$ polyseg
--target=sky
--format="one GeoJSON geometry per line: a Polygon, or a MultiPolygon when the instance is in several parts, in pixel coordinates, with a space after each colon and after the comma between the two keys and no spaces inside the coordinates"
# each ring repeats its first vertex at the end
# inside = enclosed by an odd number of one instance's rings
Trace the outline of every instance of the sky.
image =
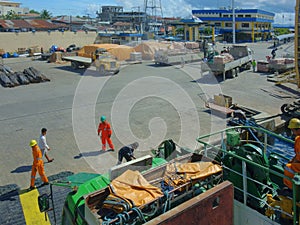
{"type": "MultiPolygon", "coordinates": [[[[197,0],[199,1],[191,0],[149,0],[147,10],[156,9],[156,16],[161,14],[165,17],[191,17],[191,11],[195,9],[216,9],[222,7],[231,7],[233,1],[235,8],[254,9],[252,8],[264,10],[275,13],[275,23],[294,23],[294,11],[296,3],[296,0],[253,0],[249,1],[241,0],[197,0]]],[[[95,17],[96,16],[95,12],[101,10],[101,6],[109,5],[118,6],[123,6],[125,11],[142,11],[145,9],[144,0],[69,0],[52,0],[48,1],[40,0],[17,0],[13,1],[21,3],[21,7],[26,7],[39,11],[46,9],[54,16],[61,15],[70,15],[77,16],[75,15],[95,17]]]]}

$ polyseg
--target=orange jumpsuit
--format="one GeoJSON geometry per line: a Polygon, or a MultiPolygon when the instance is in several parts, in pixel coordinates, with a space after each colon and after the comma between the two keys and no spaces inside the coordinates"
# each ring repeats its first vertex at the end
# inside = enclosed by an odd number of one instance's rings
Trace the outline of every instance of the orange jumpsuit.
{"type": "Polygon", "coordinates": [[[48,179],[46,175],[45,174],[44,167],[44,163],[42,159],[42,153],[38,145],[36,145],[32,147],[33,161],[32,169],[31,174],[31,181],[30,186],[33,187],[35,183],[35,178],[37,170],[41,178],[44,183],[48,182],[48,179]]]}
{"type": "Polygon", "coordinates": [[[106,142],[107,142],[110,148],[113,149],[114,149],[114,146],[110,137],[111,137],[112,133],[111,127],[109,123],[110,122],[105,121],[100,123],[99,122],[98,131],[98,135],[99,135],[101,131],[102,150],[106,151],[106,142]]]}
{"type": "MultiPolygon", "coordinates": [[[[295,173],[299,173],[300,171],[300,136],[297,136],[295,139],[294,149],[295,153],[295,156],[291,161],[287,163],[284,169],[284,175],[290,177],[290,178],[294,178],[295,173]]],[[[283,181],[286,186],[291,189],[292,189],[292,181],[287,180],[289,179],[284,178],[283,181]]]]}

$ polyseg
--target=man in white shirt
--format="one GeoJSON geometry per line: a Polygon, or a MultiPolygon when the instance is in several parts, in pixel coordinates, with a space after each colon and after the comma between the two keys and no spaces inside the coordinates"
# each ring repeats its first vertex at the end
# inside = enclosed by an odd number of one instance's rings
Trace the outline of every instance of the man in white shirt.
{"type": "Polygon", "coordinates": [[[50,147],[47,145],[46,136],[47,130],[46,128],[42,128],[41,131],[41,133],[38,144],[40,149],[41,149],[43,157],[44,156],[45,156],[49,163],[53,161],[55,159],[50,159],[47,154],[47,151],[50,151],[50,147]]]}

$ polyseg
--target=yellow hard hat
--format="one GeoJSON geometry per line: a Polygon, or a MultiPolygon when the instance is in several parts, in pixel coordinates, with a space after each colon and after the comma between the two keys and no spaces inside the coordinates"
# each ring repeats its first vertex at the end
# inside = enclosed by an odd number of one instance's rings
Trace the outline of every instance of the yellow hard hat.
{"type": "Polygon", "coordinates": [[[296,129],[300,128],[300,120],[298,118],[294,118],[290,120],[289,123],[288,128],[291,129],[296,129]]]}
{"type": "Polygon", "coordinates": [[[35,140],[31,140],[29,144],[32,148],[33,146],[37,145],[37,141],[35,140]]]}

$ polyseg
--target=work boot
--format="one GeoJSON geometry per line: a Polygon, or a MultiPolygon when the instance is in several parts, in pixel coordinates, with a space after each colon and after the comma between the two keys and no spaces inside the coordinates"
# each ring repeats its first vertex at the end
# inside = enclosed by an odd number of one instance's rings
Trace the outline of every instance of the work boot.
{"type": "Polygon", "coordinates": [[[49,182],[45,182],[40,186],[44,186],[49,185],[49,182]]]}
{"type": "Polygon", "coordinates": [[[36,189],[36,187],[35,186],[31,186],[27,189],[30,191],[36,189]]]}
{"type": "Polygon", "coordinates": [[[48,159],[48,163],[50,163],[54,161],[54,158],[50,159],[48,159]]]}

